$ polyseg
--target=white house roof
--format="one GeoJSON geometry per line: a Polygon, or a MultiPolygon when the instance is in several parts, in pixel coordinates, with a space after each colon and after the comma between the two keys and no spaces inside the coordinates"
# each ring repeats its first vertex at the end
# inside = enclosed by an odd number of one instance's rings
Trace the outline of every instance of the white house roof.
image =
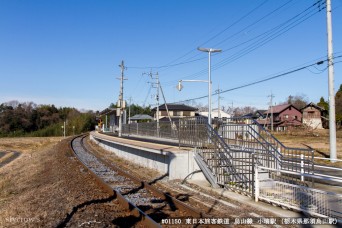
{"type": "MultiPolygon", "coordinates": [[[[220,117],[223,118],[231,118],[231,115],[221,110],[220,113],[220,117]]],[[[218,111],[216,110],[212,110],[211,115],[212,118],[218,118],[218,111]]],[[[203,116],[208,117],[208,112],[199,112],[199,115],[203,116]]]]}

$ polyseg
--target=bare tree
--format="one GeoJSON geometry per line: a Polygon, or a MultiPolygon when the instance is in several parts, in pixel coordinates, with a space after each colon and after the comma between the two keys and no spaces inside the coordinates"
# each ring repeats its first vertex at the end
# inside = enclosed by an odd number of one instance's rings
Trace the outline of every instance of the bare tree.
{"type": "Polygon", "coordinates": [[[309,103],[308,101],[308,97],[304,94],[299,94],[298,96],[298,94],[294,96],[290,95],[289,95],[286,101],[280,104],[291,104],[298,109],[302,109],[303,108],[309,103]]]}

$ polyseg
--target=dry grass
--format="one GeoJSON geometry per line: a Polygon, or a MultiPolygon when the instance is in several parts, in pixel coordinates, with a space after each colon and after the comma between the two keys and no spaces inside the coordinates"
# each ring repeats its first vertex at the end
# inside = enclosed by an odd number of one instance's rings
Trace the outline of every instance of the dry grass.
{"type": "Polygon", "coordinates": [[[5,151],[9,150],[16,151],[23,153],[31,153],[47,146],[51,144],[53,144],[62,140],[64,138],[60,137],[18,137],[14,138],[0,138],[0,151],[5,151]]]}
{"type": "MultiPolygon", "coordinates": [[[[287,147],[302,148],[306,148],[313,149],[315,154],[314,155],[315,157],[330,158],[330,147],[329,134],[329,130],[325,129],[324,130],[306,131],[303,130],[299,131],[293,131],[285,133],[273,133],[275,137],[287,147]]],[[[337,158],[342,159],[342,130],[337,131],[337,158]]],[[[342,167],[342,162],[331,163],[327,160],[323,160],[315,159],[315,162],[328,165],[332,165],[338,167],[342,167]]]]}
{"type": "MultiPolygon", "coordinates": [[[[20,157],[0,168],[0,227],[55,227],[66,218],[66,215],[72,211],[73,207],[89,200],[105,197],[108,195],[97,187],[95,181],[89,176],[88,172],[82,171],[81,167],[73,156],[72,158],[67,139],[60,142],[60,138],[6,138],[0,140],[0,146],[1,150],[7,149],[23,152],[20,157]]],[[[78,221],[74,221],[76,227],[78,221]]]]}

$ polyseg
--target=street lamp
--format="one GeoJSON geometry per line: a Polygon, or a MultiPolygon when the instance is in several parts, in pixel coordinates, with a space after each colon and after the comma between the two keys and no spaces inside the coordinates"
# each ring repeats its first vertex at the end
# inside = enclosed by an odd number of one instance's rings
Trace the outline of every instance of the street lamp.
{"type": "Polygon", "coordinates": [[[198,47],[197,49],[200,51],[204,52],[208,52],[209,63],[208,70],[208,95],[209,93],[208,100],[208,124],[211,125],[211,87],[212,83],[211,78],[211,53],[219,52],[223,51],[220,49],[206,48],[202,48],[198,47]]]}

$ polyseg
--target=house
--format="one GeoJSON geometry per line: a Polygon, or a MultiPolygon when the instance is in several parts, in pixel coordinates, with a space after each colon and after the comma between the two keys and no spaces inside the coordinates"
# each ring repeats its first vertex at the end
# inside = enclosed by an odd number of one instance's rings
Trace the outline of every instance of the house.
{"type": "MultiPolygon", "coordinates": [[[[195,112],[199,109],[193,107],[182,104],[165,104],[159,106],[159,120],[164,121],[168,121],[169,119],[169,117],[167,111],[168,108],[170,117],[173,119],[177,119],[185,117],[193,117],[195,116],[195,112]],[[167,108],[166,110],[166,107],[167,105],[167,108]]],[[[152,111],[154,114],[154,119],[157,119],[157,107],[156,107],[152,109],[152,111]]]]}
{"type": "Polygon", "coordinates": [[[303,123],[313,129],[323,129],[322,120],[323,113],[327,111],[323,108],[318,106],[311,102],[303,108],[301,109],[303,114],[303,123]]]}
{"type": "Polygon", "coordinates": [[[264,114],[266,115],[265,119],[262,119],[258,120],[259,124],[263,125],[268,128],[271,129],[272,126],[271,117],[273,114],[273,130],[280,131],[288,130],[289,129],[293,127],[301,126],[302,124],[302,114],[300,110],[299,110],[291,104],[282,104],[284,105],[279,105],[270,107],[264,114]]]}
{"type": "Polygon", "coordinates": [[[257,110],[254,112],[252,112],[242,116],[244,118],[260,119],[262,119],[266,117],[266,114],[264,114],[268,111],[266,110],[257,110]]]}
{"type": "MultiPolygon", "coordinates": [[[[226,111],[219,110],[218,112],[218,109],[213,109],[211,113],[211,117],[214,119],[218,118],[219,119],[227,119],[231,118],[231,115],[225,112],[226,111]]],[[[208,111],[204,111],[197,113],[201,116],[208,117],[208,111]]]]}
{"type": "Polygon", "coordinates": [[[149,122],[153,121],[153,117],[149,116],[151,115],[143,114],[137,114],[129,118],[130,121],[128,122],[133,123],[148,122],[149,122]]]}

